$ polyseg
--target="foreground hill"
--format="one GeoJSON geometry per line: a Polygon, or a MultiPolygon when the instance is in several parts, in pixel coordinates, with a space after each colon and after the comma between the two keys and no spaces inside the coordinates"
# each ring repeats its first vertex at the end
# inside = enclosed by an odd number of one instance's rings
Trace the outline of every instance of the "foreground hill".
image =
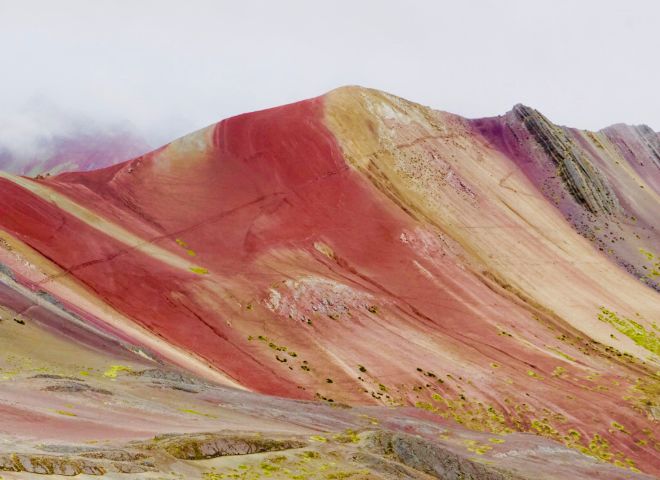
{"type": "MultiPolygon", "coordinates": [[[[8,355],[6,381],[0,390],[9,405],[32,388],[29,377],[42,369],[32,364],[32,345],[58,341],[58,353],[47,362],[78,382],[81,372],[99,372],[94,381],[117,384],[117,398],[133,398],[134,408],[150,410],[156,419],[180,400],[171,393],[146,405],[145,385],[128,374],[167,364],[224,386],[203,400],[215,407],[233,395],[250,395],[250,402],[265,402],[264,411],[287,402],[225,388],[353,407],[350,418],[373,417],[380,426],[396,406],[402,418],[386,428],[425,436],[437,446],[440,425],[451,429],[465,456],[511,468],[510,477],[471,472],[472,478],[528,478],[563,478],[585,462],[584,478],[623,478],[623,469],[658,474],[658,341],[660,253],[660,152],[658,135],[646,127],[615,126],[595,133],[555,126],[535,110],[520,105],[502,117],[474,121],[432,110],[378,91],[349,86],[312,100],[227,119],[129,162],[90,172],[68,173],[38,181],[3,173],[0,182],[0,262],[7,315],[11,329],[34,328],[34,339],[8,355]],[[555,443],[617,465],[619,470],[569,454],[555,443]],[[508,446],[519,438],[539,464],[514,459],[522,449],[508,446]],[[508,453],[492,449],[504,440],[508,453]],[[86,363],[80,349],[94,353],[86,363]],[[14,367],[11,358],[27,359],[14,367]],[[511,432],[530,432],[546,439],[511,432]]],[[[142,438],[154,433],[228,428],[208,419],[225,413],[206,412],[198,429],[175,417],[160,428],[126,428],[131,418],[111,419],[80,404],[81,414],[60,407],[50,411],[59,432],[80,428],[80,416],[97,417],[102,438],[142,438]],[[78,416],[64,419],[58,410],[78,416]]],[[[339,410],[312,403],[290,403],[281,416],[291,435],[307,435],[312,431],[368,428],[340,416],[339,410]],[[326,423],[323,411],[339,415],[326,423]]],[[[263,421],[236,406],[233,430],[263,430],[263,421]]],[[[6,433],[28,439],[37,434],[24,426],[27,413],[9,412],[15,421],[6,433]]],[[[178,410],[200,412],[197,398],[178,410]]],[[[42,405],[22,406],[47,417],[42,405]]],[[[440,478],[437,468],[417,469],[440,478]]]]}

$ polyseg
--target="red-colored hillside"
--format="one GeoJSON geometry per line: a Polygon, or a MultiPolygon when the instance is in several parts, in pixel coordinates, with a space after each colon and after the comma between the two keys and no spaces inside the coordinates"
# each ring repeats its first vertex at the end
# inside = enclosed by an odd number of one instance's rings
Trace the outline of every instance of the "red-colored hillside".
{"type": "Polygon", "coordinates": [[[656,473],[657,389],[659,299],[653,275],[659,224],[646,210],[659,204],[648,188],[633,205],[623,199],[632,182],[611,180],[609,145],[596,158],[594,151],[557,158],[568,140],[555,138],[554,150],[536,148],[556,127],[518,118],[510,135],[492,120],[472,122],[371,90],[347,87],[315,99],[228,119],[134,160],[100,170],[69,173],[38,181],[6,175],[0,179],[0,228],[4,233],[0,260],[24,286],[46,292],[100,328],[140,347],[144,354],[255,392],[335,403],[414,406],[472,429],[500,433],[530,431],[624,467],[656,473]],[[604,237],[592,238],[571,219],[587,220],[586,208],[598,223],[618,224],[634,216],[638,226],[623,227],[615,254],[598,248],[604,237]],[[548,186],[543,177],[556,168],[570,172],[548,186]]]}

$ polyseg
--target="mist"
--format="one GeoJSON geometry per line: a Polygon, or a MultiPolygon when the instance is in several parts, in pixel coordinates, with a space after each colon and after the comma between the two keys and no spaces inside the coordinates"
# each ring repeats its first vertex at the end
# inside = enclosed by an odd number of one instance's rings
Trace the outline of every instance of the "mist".
{"type": "Polygon", "coordinates": [[[539,109],[555,122],[581,128],[598,129],[613,123],[647,124],[660,130],[660,68],[655,60],[660,37],[656,26],[660,5],[653,1],[517,1],[352,1],[314,2],[290,0],[277,1],[93,1],[77,0],[4,2],[0,0],[0,56],[4,61],[0,94],[0,147],[19,155],[42,155],[40,139],[74,134],[90,124],[100,131],[120,128],[153,147],[229,116],[316,96],[341,85],[354,84],[378,88],[433,107],[471,117],[501,115],[519,101],[539,109]]]}

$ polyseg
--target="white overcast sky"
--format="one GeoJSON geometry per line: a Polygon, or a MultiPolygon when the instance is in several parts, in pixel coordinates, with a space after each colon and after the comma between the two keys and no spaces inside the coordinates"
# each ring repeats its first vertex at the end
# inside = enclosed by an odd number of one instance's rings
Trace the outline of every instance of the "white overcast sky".
{"type": "Polygon", "coordinates": [[[0,0],[0,130],[7,130],[17,118],[27,124],[43,104],[68,116],[95,122],[124,122],[139,131],[154,146],[226,117],[318,95],[340,85],[357,84],[381,89],[436,108],[472,117],[497,115],[521,101],[542,111],[555,122],[594,130],[616,122],[645,123],[660,131],[660,0],[455,0],[451,1],[327,0],[214,1],[122,0],[0,0]]]}

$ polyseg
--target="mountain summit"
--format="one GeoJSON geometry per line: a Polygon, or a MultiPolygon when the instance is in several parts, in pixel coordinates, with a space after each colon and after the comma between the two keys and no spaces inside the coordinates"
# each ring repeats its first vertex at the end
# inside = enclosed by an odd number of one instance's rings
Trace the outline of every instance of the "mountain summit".
{"type": "MultiPolygon", "coordinates": [[[[557,126],[534,109],[519,104],[501,117],[472,120],[436,111],[380,91],[345,86],[318,98],[226,119],[130,161],[94,171],[65,173],[40,180],[0,173],[0,333],[15,340],[2,366],[7,381],[0,384],[0,407],[19,420],[4,428],[31,448],[37,429],[25,420],[38,414],[40,435],[76,443],[95,438],[127,440],[164,433],[218,430],[288,432],[286,451],[312,443],[341,445],[339,463],[365,478],[647,478],[640,471],[657,476],[660,288],[660,137],[649,128],[617,125],[595,133],[557,126]],[[111,406],[92,401],[101,389],[114,394],[111,406]],[[17,405],[16,399],[38,389],[34,402],[17,405]],[[36,344],[53,347],[32,358],[36,344]]],[[[315,449],[310,465],[329,452],[315,449]]],[[[106,458],[105,470],[119,467],[106,458]]]]}

